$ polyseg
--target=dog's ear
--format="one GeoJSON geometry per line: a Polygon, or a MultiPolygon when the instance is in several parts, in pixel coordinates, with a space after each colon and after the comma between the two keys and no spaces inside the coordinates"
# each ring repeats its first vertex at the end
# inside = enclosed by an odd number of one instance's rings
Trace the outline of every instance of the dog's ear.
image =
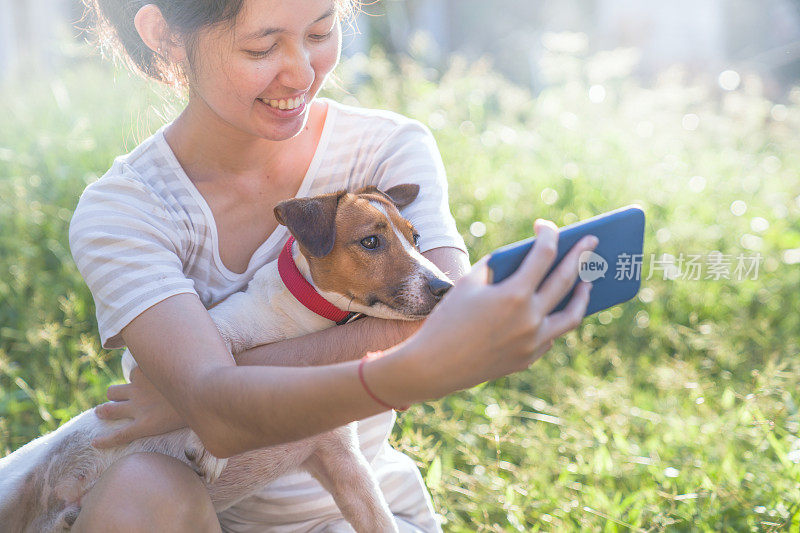
{"type": "Polygon", "coordinates": [[[406,206],[413,202],[418,195],[420,188],[419,184],[401,184],[393,187],[384,192],[397,207],[398,209],[406,206]]]}
{"type": "Polygon", "coordinates": [[[280,202],[274,209],[274,215],[279,223],[286,226],[298,242],[302,246],[312,255],[316,257],[323,257],[332,251],[336,237],[335,219],[338,203],[342,193],[333,193],[307,198],[296,198],[280,202]]]}
{"type": "Polygon", "coordinates": [[[377,193],[385,197],[395,204],[398,209],[405,207],[414,201],[418,195],[420,188],[418,184],[400,184],[383,191],[372,185],[365,187],[357,192],[372,193],[377,193]]]}

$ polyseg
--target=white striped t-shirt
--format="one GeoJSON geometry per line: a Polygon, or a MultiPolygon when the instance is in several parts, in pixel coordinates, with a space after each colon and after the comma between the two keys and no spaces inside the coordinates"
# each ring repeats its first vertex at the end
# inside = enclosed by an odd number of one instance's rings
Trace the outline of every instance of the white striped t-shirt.
{"type": "MultiPolygon", "coordinates": [[[[104,348],[124,347],[120,331],[145,309],[179,293],[195,293],[207,308],[244,288],[258,269],[276,259],[289,234],[285,227],[280,225],[254,253],[245,272],[233,273],[220,260],[216,226],[210,207],[182,169],[164,136],[165,125],[131,152],[116,159],[107,173],[84,190],[71,221],[69,235],[72,255],[94,298],[100,336],[104,348]]],[[[423,124],[392,112],[357,108],[322,98],[328,106],[320,142],[296,196],[303,197],[346,189],[351,190],[371,184],[384,190],[401,183],[420,184],[419,198],[400,211],[418,230],[421,251],[442,247],[466,248],[449,211],[445,171],[433,136],[423,124]]],[[[310,531],[326,521],[341,517],[331,497],[309,474],[301,473],[286,475],[221,516],[227,531],[310,531]]],[[[373,463],[393,512],[408,517],[427,531],[439,528],[432,520],[430,499],[416,467],[410,459],[390,448],[387,439],[394,421],[394,412],[387,412],[359,422],[359,438],[366,458],[373,463]]],[[[123,360],[126,379],[134,360],[126,349],[123,360]]]]}

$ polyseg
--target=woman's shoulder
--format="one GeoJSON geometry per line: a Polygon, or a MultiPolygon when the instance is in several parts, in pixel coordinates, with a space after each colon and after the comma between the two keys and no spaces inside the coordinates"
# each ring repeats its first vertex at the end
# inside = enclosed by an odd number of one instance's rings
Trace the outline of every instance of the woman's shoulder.
{"type": "Polygon", "coordinates": [[[152,212],[161,207],[169,209],[170,203],[176,199],[176,190],[181,184],[174,174],[170,162],[159,144],[163,141],[162,127],[128,153],[117,156],[113,161],[109,169],[98,179],[87,186],[81,195],[76,211],[97,204],[113,205],[147,203],[152,212]]]}
{"type": "Polygon", "coordinates": [[[110,167],[100,178],[86,186],[78,201],[70,221],[70,235],[72,240],[74,235],[95,225],[102,220],[120,227],[157,228],[172,235],[177,233],[179,227],[181,207],[178,198],[182,197],[176,186],[170,186],[163,164],[159,161],[157,142],[154,134],[128,153],[116,157],[110,167]]]}
{"type": "Polygon", "coordinates": [[[418,120],[394,111],[359,106],[357,102],[347,103],[326,99],[331,109],[335,111],[337,128],[344,134],[361,134],[362,138],[383,139],[404,132],[414,132],[418,134],[429,134],[429,129],[423,123],[418,120]]]}
{"type": "Polygon", "coordinates": [[[101,210],[120,212],[125,207],[134,207],[138,205],[148,205],[151,212],[156,211],[156,207],[161,203],[159,198],[148,184],[137,171],[120,159],[116,159],[108,170],[97,180],[88,184],[81,194],[73,215],[73,219],[90,211],[101,210]]]}

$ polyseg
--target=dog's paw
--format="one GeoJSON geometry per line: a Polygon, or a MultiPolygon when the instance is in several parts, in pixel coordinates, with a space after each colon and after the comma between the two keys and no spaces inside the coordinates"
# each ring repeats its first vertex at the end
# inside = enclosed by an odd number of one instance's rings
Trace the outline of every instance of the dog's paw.
{"type": "Polygon", "coordinates": [[[184,453],[194,471],[203,478],[204,482],[208,484],[214,483],[221,476],[222,472],[226,465],[228,459],[221,459],[214,456],[207,451],[195,434],[185,448],[184,453]]]}
{"type": "Polygon", "coordinates": [[[79,505],[75,503],[71,504],[68,504],[58,515],[52,524],[52,527],[45,527],[44,530],[47,533],[60,533],[66,531],[70,531],[72,527],[77,519],[81,509],[79,505]]]}

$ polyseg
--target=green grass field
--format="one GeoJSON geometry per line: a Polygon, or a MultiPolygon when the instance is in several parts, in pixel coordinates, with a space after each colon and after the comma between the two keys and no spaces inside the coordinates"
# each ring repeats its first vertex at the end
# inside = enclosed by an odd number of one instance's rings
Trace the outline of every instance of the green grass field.
{"type": "MultiPolygon", "coordinates": [[[[647,211],[643,277],[672,258],[701,255],[701,279],[666,279],[657,268],[634,301],[593,316],[529,370],[432,403],[415,406],[400,416],[393,437],[396,445],[418,461],[448,531],[749,531],[800,530],[800,358],[800,142],[800,88],[781,106],[762,98],[758,80],[747,77],[734,93],[690,82],[675,70],[646,88],[631,79],[625,54],[578,58],[565,55],[548,57],[552,87],[535,96],[504,81],[484,65],[457,61],[442,75],[409,62],[392,63],[376,53],[368,60],[352,60],[339,67],[340,88],[327,91],[333,98],[402,112],[432,127],[449,173],[451,207],[475,261],[499,245],[530,236],[535,217],[550,218],[561,226],[636,201],[647,211]],[[761,256],[757,280],[735,280],[737,256],[761,256]],[[711,252],[721,252],[731,260],[730,279],[707,279],[711,252]]],[[[82,189],[106,171],[115,156],[127,152],[181,108],[164,90],[79,57],[54,79],[29,80],[0,88],[0,454],[5,454],[103,399],[106,386],[121,379],[119,352],[100,349],[91,296],[74,266],[67,243],[67,225],[82,189]]]]}

